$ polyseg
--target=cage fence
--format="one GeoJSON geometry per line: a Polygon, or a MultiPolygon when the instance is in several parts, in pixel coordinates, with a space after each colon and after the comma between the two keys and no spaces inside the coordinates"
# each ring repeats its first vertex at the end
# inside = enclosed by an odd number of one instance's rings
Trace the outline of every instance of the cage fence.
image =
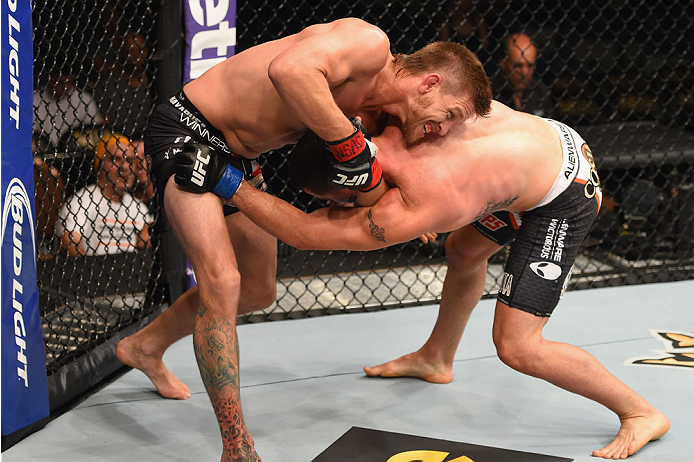
{"type": "MultiPolygon", "coordinates": [[[[691,2],[606,0],[602,1],[428,0],[392,2],[237,2],[237,51],[293,33],[308,25],[353,15],[380,26],[390,36],[393,52],[410,53],[436,39],[463,43],[480,57],[493,85],[495,99],[525,111],[562,121],[575,128],[591,146],[605,195],[601,210],[576,262],[570,290],[694,278],[694,77],[690,36],[694,35],[694,6],[691,2]],[[513,77],[520,67],[509,60],[509,33],[527,34],[535,44],[538,56],[525,66],[533,75],[521,97],[514,88],[513,77]]],[[[170,95],[158,94],[156,83],[162,64],[156,30],[162,3],[149,0],[62,2],[36,0],[33,7],[35,79],[33,148],[39,247],[38,276],[48,376],[170,303],[163,287],[160,225],[164,215],[147,172],[140,137],[155,104],[170,95]]],[[[240,317],[239,322],[255,322],[435,303],[440,299],[446,268],[445,233],[434,243],[409,242],[373,252],[300,251],[280,242],[278,248],[277,301],[268,309],[240,317]]],[[[326,205],[294,188],[288,180],[287,147],[262,156],[268,191],[308,211],[326,205]]],[[[506,248],[489,261],[485,297],[496,296],[502,276],[506,248]]]]}

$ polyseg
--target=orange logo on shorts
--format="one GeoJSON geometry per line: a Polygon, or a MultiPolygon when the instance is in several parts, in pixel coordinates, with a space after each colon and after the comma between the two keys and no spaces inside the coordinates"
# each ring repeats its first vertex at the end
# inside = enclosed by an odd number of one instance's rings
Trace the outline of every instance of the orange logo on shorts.
{"type": "Polygon", "coordinates": [[[479,223],[483,225],[490,230],[495,231],[505,226],[507,226],[505,222],[499,219],[495,216],[493,214],[489,214],[479,220],[479,223]]]}

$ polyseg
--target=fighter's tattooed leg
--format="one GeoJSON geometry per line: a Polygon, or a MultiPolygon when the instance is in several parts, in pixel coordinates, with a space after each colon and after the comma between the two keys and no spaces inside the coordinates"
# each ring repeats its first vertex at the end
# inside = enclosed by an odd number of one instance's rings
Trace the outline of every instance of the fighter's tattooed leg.
{"type": "Polygon", "coordinates": [[[197,313],[193,338],[195,354],[200,372],[219,424],[223,443],[223,462],[259,462],[260,458],[254,449],[254,443],[245,425],[242,413],[239,386],[239,349],[235,323],[208,310],[205,306],[201,306],[197,313]]]}

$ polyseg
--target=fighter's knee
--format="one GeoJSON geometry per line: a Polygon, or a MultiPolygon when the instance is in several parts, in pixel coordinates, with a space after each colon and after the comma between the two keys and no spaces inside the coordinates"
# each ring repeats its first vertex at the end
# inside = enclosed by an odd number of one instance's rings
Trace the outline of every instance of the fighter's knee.
{"type": "Polygon", "coordinates": [[[238,299],[241,289],[241,277],[238,271],[233,268],[221,268],[213,266],[204,268],[202,271],[196,270],[196,274],[201,302],[202,304],[210,297],[228,303],[227,299],[235,297],[238,299]]]}
{"type": "Polygon", "coordinates": [[[217,271],[211,274],[211,281],[215,286],[219,287],[223,287],[229,289],[229,290],[240,291],[241,281],[241,276],[237,270],[233,269],[229,269],[227,270],[217,271]]]}
{"type": "Polygon", "coordinates": [[[242,292],[241,303],[241,312],[244,313],[265,309],[271,306],[275,302],[277,294],[275,282],[273,278],[272,284],[255,284],[250,288],[244,288],[242,292]]]}
{"type": "Polygon", "coordinates": [[[513,369],[518,370],[522,369],[523,365],[523,356],[521,351],[514,349],[514,345],[510,342],[503,339],[499,339],[495,337],[494,342],[499,359],[505,364],[513,369]]]}
{"type": "Polygon", "coordinates": [[[271,285],[268,285],[263,292],[259,297],[261,308],[258,309],[263,309],[268,307],[274,303],[277,297],[277,292],[276,287],[274,279],[271,285]]]}
{"type": "Polygon", "coordinates": [[[459,271],[472,272],[479,266],[486,263],[487,259],[486,255],[473,245],[458,236],[452,234],[446,241],[446,254],[449,266],[454,265],[459,271]]]}
{"type": "Polygon", "coordinates": [[[538,350],[534,348],[532,343],[523,341],[498,334],[495,330],[493,339],[499,359],[505,364],[513,369],[532,376],[533,367],[538,363],[538,350]]]}

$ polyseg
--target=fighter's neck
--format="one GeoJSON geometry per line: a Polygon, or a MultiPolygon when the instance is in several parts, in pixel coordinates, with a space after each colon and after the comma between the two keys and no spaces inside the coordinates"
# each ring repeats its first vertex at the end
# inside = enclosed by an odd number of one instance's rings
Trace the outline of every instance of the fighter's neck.
{"type": "Polygon", "coordinates": [[[406,90],[407,79],[396,75],[396,69],[392,58],[375,78],[375,82],[371,91],[365,100],[362,106],[365,109],[387,112],[400,118],[404,117],[406,108],[408,95],[406,90]]]}

